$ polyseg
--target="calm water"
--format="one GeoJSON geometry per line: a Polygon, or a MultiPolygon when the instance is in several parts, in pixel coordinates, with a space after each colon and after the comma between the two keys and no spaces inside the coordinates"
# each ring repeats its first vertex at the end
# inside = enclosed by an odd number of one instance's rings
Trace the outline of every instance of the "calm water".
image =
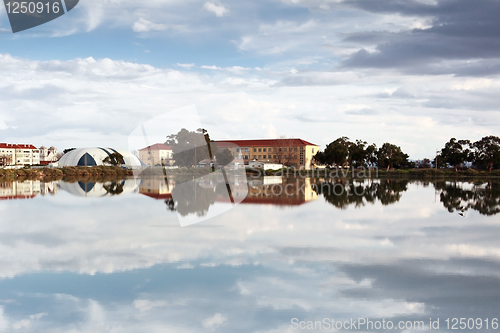
{"type": "MultiPolygon", "coordinates": [[[[353,184],[331,184],[309,179],[299,180],[271,177],[250,180],[248,184],[231,178],[230,195],[221,179],[167,183],[153,179],[132,179],[125,182],[90,183],[40,182],[0,183],[0,331],[13,332],[262,332],[332,332],[327,320],[357,321],[359,317],[374,321],[410,322],[423,321],[426,326],[415,331],[428,331],[430,319],[440,321],[438,331],[447,331],[446,318],[482,318],[473,325],[482,324],[481,331],[499,331],[491,328],[492,320],[500,317],[500,185],[499,181],[461,182],[417,182],[380,180],[353,184]]],[[[385,331],[362,326],[338,331],[385,331]]],[[[395,327],[392,331],[413,331],[395,327]]]]}

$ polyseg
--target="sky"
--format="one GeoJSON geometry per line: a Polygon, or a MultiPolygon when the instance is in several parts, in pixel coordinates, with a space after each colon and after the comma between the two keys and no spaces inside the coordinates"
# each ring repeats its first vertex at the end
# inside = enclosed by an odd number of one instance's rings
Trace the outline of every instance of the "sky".
{"type": "Polygon", "coordinates": [[[286,137],[298,137],[324,147],[338,137],[347,136],[352,140],[361,139],[380,146],[385,142],[397,144],[414,159],[431,157],[451,138],[477,140],[489,135],[500,135],[500,118],[498,98],[500,66],[500,2],[493,0],[279,0],[230,1],[166,0],[137,1],[123,0],[80,0],[78,6],[64,16],[36,28],[12,34],[4,6],[0,10],[0,141],[50,146],[59,148],[105,146],[127,149],[129,134],[141,124],[161,115],[188,107],[195,107],[201,122],[213,139],[249,139],[286,137]]]}

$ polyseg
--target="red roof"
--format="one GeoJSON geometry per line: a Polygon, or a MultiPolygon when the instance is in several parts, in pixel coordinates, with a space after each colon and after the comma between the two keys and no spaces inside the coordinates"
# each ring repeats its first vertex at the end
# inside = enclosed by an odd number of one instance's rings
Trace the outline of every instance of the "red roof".
{"type": "Polygon", "coordinates": [[[170,146],[165,145],[165,144],[158,143],[153,145],[152,145],[142,149],[140,149],[140,151],[151,150],[172,150],[172,147],[170,146]]]}
{"type": "Polygon", "coordinates": [[[171,194],[167,194],[149,193],[140,193],[151,198],[153,198],[157,200],[171,199],[172,197],[172,195],[171,194]]]}
{"type": "Polygon", "coordinates": [[[303,146],[307,145],[314,146],[319,146],[317,145],[301,139],[295,139],[291,138],[289,139],[267,139],[245,140],[225,140],[215,141],[218,147],[231,147],[231,145],[236,145],[240,147],[246,147],[259,146],[263,147],[286,146],[303,146]]]}
{"type": "Polygon", "coordinates": [[[39,149],[30,144],[14,144],[0,143],[0,149],[27,149],[36,150],[39,149]]]}

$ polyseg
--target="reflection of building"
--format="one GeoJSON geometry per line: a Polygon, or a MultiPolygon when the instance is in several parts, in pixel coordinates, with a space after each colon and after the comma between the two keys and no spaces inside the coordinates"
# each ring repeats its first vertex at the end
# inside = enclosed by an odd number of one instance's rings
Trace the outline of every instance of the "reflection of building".
{"type": "Polygon", "coordinates": [[[128,179],[124,180],[116,181],[111,182],[111,181],[103,183],[98,182],[86,181],[80,181],[72,183],[62,181],[60,184],[60,188],[65,191],[75,196],[88,197],[100,197],[124,194],[130,193],[134,192],[137,188],[137,183],[135,179],[128,179]]]}
{"type": "Polygon", "coordinates": [[[40,153],[38,149],[32,145],[24,144],[12,144],[0,143],[0,166],[28,165],[35,165],[40,164],[40,153]]]}
{"type": "Polygon", "coordinates": [[[149,146],[140,150],[139,151],[139,159],[145,164],[149,166],[162,165],[173,165],[174,161],[173,158],[173,154],[172,147],[159,143],[149,146]]]}
{"type": "Polygon", "coordinates": [[[36,197],[41,191],[40,181],[25,181],[23,182],[0,182],[0,200],[5,200],[28,199],[32,199],[36,197]]]}
{"type": "Polygon", "coordinates": [[[76,149],[68,152],[64,155],[61,158],[57,163],[56,161],[58,167],[75,166],[97,166],[104,165],[103,161],[109,156],[117,153],[123,156],[123,158],[126,167],[140,167],[141,164],[138,158],[127,151],[112,149],[114,148],[85,148],[83,149],[76,149]]]}
{"type": "Polygon", "coordinates": [[[237,158],[243,159],[246,164],[250,161],[254,160],[261,161],[265,161],[282,164],[299,168],[303,168],[310,169],[312,158],[319,150],[319,146],[301,139],[265,139],[263,140],[233,140],[215,141],[218,149],[226,148],[230,150],[233,155],[237,158]]]}
{"type": "Polygon", "coordinates": [[[163,199],[168,199],[172,198],[171,191],[173,184],[168,184],[163,177],[159,178],[158,176],[154,178],[142,179],[139,188],[139,193],[158,200],[163,199]]]}
{"type": "Polygon", "coordinates": [[[39,148],[40,154],[40,160],[41,164],[48,164],[48,163],[57,161],[57,149],[53,146],[47,149],[47,148],[43,146],[39,148]]]}
{"type": "Polygon", "coordinates": [[[261,181],[251,181],[249,184],[249,188],[248,197],[242,201],[242,203],[251,204],[266,204],[282,206],[294,206],[304,204],[317,199],[319,195],[312,189],[310,178],[300,179],[289,179],[283,178],[283,182],[277,182],[276,179],[281,177],[268,177],[272,179],[266,180],[267,176],[261,181]]]}

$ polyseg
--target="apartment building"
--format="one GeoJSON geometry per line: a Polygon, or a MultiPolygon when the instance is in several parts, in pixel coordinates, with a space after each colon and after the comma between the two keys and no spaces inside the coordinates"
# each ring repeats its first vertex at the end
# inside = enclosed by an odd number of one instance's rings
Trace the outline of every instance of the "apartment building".
{"type": "Polygon", "coordinates": [[[155,144],[139,150],[139,158],[142,162],[148,166],[163,165],[169,166],[174,164],[172,147],[160,143],[155,144]]]}
{"type": "Polygon", "coordinates": [[[319,150],[319,146],[304,140],[296,138],[288,139],[271,139],[249,140],[227,140],[215,141],[218,149],[229,149],[235,157],[243,159],[246,165],[250,161],[254,160],[264,162],[277,163],[292,167],[309,169],[314,156],[319,150]]]}
{"type": "Polygon", "coordinates": [[[0,166],[11,166],[36,165],[40,164],[40,153],[39,149],[32,145],[24,144],[14,144],[0,143],[0,166]]]}

